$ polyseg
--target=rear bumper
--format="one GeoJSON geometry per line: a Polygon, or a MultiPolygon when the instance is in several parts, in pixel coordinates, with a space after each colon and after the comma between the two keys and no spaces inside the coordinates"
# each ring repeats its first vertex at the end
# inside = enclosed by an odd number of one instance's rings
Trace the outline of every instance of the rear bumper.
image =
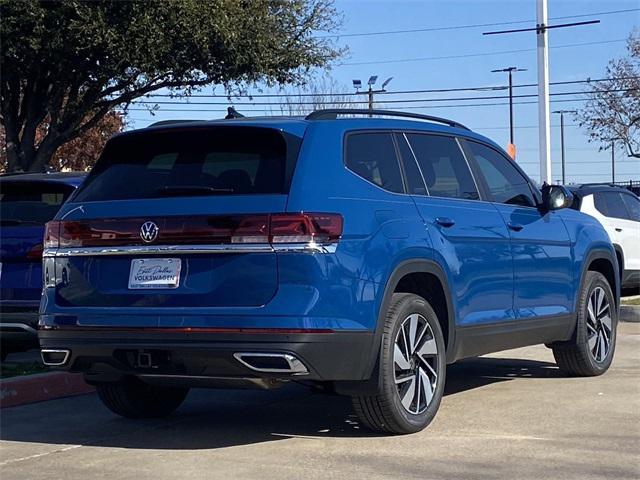
{"type": "Polygon", "coordinates": [[[25,309],[16,309],[13,311],[8,311],[4,310],[0,311],[0,336],[2,348],[8,351],[21,351],[30,349],[38,346],[38,341],[36,328],[38,323],[38,315],[37,308],[33,310],[25,309]]]}
{"type": "Polygon", "coordinates": [[[73,372],[83,372],[88,382],[115,381],[125,375],[133,375],[156,382],[181,380],[182,384],[193,386],[206,386],[206,379],[245,379],[262,378],[322,381],[357,381],[366,379],[374,334],[367,331],[358,331],[286,333],[254,332],[233,333],[180,330],[174,329],[131,329],[97,328],[85,329],[73,327],[68,329],[40,330],[38,334],[42,349],[69,351],[68,360],[60,367],[73,372]],[[238,353],[286,354],[300,361],[307,368],[305,373],[262,372],[252,369],[237,358],[238,353]],[[141,353],[150,363],[140,364],[141,353]]]}

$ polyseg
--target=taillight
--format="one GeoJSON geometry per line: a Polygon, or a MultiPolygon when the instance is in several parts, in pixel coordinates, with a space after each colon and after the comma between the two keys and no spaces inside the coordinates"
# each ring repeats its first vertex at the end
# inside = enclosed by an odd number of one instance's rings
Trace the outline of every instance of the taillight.
{"type": "Polygon", "coordinates": [[[44,244],[44,248],[58,248],[60,241],[60,228],[61,222],[57,221],[51,221],[46,223],[45,227],[44,244]]]}
{"type": "Polygon", "coordinates": [[[304,243],[313,242],[320,243],[337,241],[341,237],[343,225],[342,216],[338,214],[311,213],[288,214],[275,214],[271,215],[270,236],[271,243],[304,243]]]}
{"type": "MultiPolygon", "coordinates": [[[[222,244],[309,243],[328,243],[337,241],[342,236],[343,222],[342,216],[338,214],[316,213],[304,213],[291,213],[218,216],[169,217],[152,221],[157,224],[158,230],[157,236],[148,243],[155,245],[222,244]]],[[[137,245],[145,244],[140,234],[140,227],[150,219],[142,218],[123,218],[80,221],[53,221],[46,224],[44,248],[137,245]]]]}

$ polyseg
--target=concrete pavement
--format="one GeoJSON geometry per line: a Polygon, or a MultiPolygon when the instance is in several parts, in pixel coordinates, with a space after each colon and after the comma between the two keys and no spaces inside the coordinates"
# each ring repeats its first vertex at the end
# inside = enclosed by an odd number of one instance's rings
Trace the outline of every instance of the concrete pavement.
{"type": "Polygon", "coordinates": [[[220,391],[194,390],[176,415],[164,420],[134,421],[117,418],[102,407],[95,395],[86,395],[2,410],[0,420],[0,477],[4,480],[63,478],[67,480],[103,479],[274,479],[377,478],[578,479],[605,478],[640,479],[640,324],[619,324],[618,348],[612,369],[600,378],[564,378],[559,374],[550,351],[544,347],[532,347],[465,361],[449,367],[446,394],[437,418],[427,430],[414,435],[390,437],[380,436],[361,430],[346,398],[316,393],[295,385],[275,391],[220,391]]]}

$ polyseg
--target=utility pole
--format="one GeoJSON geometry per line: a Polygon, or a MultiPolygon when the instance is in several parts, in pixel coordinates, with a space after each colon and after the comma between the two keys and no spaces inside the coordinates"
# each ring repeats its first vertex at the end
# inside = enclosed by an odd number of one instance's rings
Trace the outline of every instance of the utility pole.
{"type": "Polygon", "coordinates": [[[513,103],[513,80],[512,78],[513,72],[526,71],[526,69],[522,69],[517,67],[506,67],[508,68],[498,69],[492,70],[492,73],[503,72],[507,72],[508,74],[509,105],[509,116],[510,138],[510,142],[508,150],[513,159],[515,160],[516,152],[514,140],[514,126],[513,103]]]}
{"type": "Polygon", "coordinates": [[[548,58],[547,30],[552,29],[597,24],[601,20],[590,20],[552,25],[548,25],[548,0],[537,0],[537,19],[535,28],[524,28],[487,32],[483,32],[484,35],[509,34],[523,32],[535,31],[537,39],[538,98],[539,136],[540,171],[540,183],[551,183],[550,127],[549,118],[549,81],[548,58]]]}
{"type": "Polygon", "coordinates": [[[565,153],[564,130],[564,113],[578,113],[574,110],[558,110],[551,113],[560,114],[561,143],[561,151],[562,173],[562,177],[561,182],[563,185],[566,183],[565,172],[565,153]]]}
{"type": "Polygon", "coordinates": [[[538,95],[539,141],[540,163],[540,182],[552,184],[551,173],[550,132],[549,112],[550,108],[549,91],[548,50],[547,37],[548,9],[547,0],[537,0],[537,23],[536,27],[537,45],[538,95]]]}
{"type": "Polygon", "coordinates": [[[385,88],[394,77],[390,77],[384,81],[380,89],[374,91],[373,87],[377,81],[378,76],[374,75],[369,77],[368,84],[368,90],[360,93],[359,89],[362,88],[362,84],[361,80],[357,79],[353,79],[353,85],[356,90],[356,94],[366,94],[368,97],[368,109],[373,111],[374,105],[374,94],[379,93],[385,93],[386,89],[385,88]]]}
{"type": "Polygon", "coordinates": [[[615,184],[615,139],[611,139],[611,165],[612,183],[615,184]]]}

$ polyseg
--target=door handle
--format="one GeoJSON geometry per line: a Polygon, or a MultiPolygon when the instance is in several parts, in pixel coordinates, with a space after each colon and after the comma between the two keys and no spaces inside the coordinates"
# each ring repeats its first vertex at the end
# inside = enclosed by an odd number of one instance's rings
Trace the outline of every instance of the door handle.
{"type": "Polygon", "coordinates": [[[623,229],[621,228],[615,228],[615,231],[618,232],[622,232],[623,229]]]}
{"type": "Polygon", "coordinates": [[[524,225],[510,222],[507,225],[509,229],[510,229],[517,232],[522,230],[524,225]]]}
{"type": "Polygon", "coordinates": [[[450,227],[454,225],[455,223],[456,222],[452,219],[447,217],[437,217],[435,220],[438,224],[444,227],[450,227]]]}

